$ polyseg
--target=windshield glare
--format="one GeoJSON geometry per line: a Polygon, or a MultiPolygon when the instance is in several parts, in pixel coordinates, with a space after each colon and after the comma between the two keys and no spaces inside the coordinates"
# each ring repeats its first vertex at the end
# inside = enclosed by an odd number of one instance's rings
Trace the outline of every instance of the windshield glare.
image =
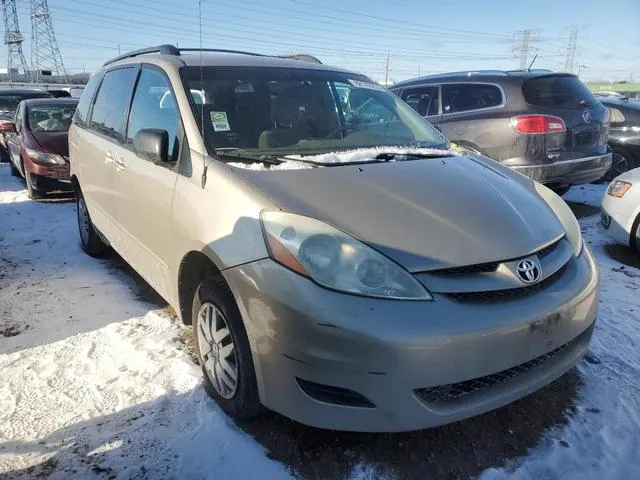
{"type": "Polygon", "coordinates": [[[200,67],[184,67],[181,72],[187,90],[200,92],[197,101],[192,103],[194,114],[203,131],[205,143],[210,151],[223,151],[228,155],[258,156],[267,155],[310,155],[327,152],[382,146],[413,146],[423,148],[449,148],[446,140],[418,114],[392,93],[365,77],[341,73],[302,69],[228,67],[204,67],[201,78],[200,67]]]}
{"type": "Polygon", "coordinates": [[[30,131],[45,132],[68,131],[76,108],[74,103],[69,105],[44,105],[30,106],[28,109],[28,120],[30,131]]]}

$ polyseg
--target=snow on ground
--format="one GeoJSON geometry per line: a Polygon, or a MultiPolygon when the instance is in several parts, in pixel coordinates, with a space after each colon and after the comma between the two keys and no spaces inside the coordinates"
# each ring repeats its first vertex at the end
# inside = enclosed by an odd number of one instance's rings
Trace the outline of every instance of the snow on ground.
{"type": "MultiPolygon", "coordinates": [[[[73,203],[28,201],[23,184],[9,176],[7,164],[0,164],[0,407],[0,477],[97,478],[252,479],[289,478],[288,468],[268,458],[285,458],[291,450],[310,465],[331,461],[330,471],[342,471],[352,478],[376,478],[382,472],[397,472],[392,478],[423,478],[426,471],[438,472],[438,478],[446,478],[448,458],[464,458],[471,467],[488,464],[482,459],[483,442],[503,442],[513,452],[515,423],[526,431],[533,421],[526,416],[551,397],[553,388],[494,413],[437,430],[393,436],[336,434],[300,427],[276,417],[249,431],[263,443],[258,443],[223,414],[203,390],[199,368],[193,364],[185,338],[187,331],[153,295],[140,296],[140,284],[113,259],[98,261],[83,254],[78,245],[73,203]],[[438,462],[437,470],[424,470],[432,451],[416,449],[426,440],[456,454],[438,462]],[[505,423],[488,441],[483,435],[496,421],[505,423]],[[262,444],[282,449],[268,454],[262,444]],[[475,432],[479,440],[465,438],[465,432],[475,432]],[[500,437],[502,427],[512,438],[500,437]]],[[[554,421],[525,457],[511,459],[506,467],[486,470],[481,478],[631,479],[640,477],[640,269],[631,266],[629,258],[613,259],[621,250],[612,250],[598,223],[597,206],[605,187],[591,185],[574,189],[567,196],[578,215],[587,241],[592,245],[601,266],[602,299],[600,316],[589,358],[578,366],[582,384],[564,425],[554,421]]],[[[500,456],[491,465],[500,466],[500,456]]]]}
{"type": "MultiPolygon", "coordinates": [[[[516,460],[504,470],[488,470],[481,479],[544,479],[548,478],[569,479],[625,479],[640,478],[640,269],[628,266],[611,258],[609,252],[619,250],[610,248],[610,243],[599,223],[599,213],[595,211],[580,221],[585,239],[593,249],[601,269],[601,301],[598,322],[587,361],[580,363],[578,367],[584,383],[574,412],[568,415],[569,421],[567,425],[548,434],[540,446],[532,450],[526,458],[516,460]]],[[[569,202],[598,207],[606,187],[600,184],[573,188],[564,198],[569,202]]]]}
{"type": "Polygon", "coordinates": [[[74,203],[29,202],[22,184],[9,176],[7,164],[0,164],[0,367],[0,476],[33,478],[36,474],[56,479],[100,477],[124,479],[133,478],[287,478],[286,468],[266,458],[263,448],[233,424],[207,396],[202,386],[200,370],[191,360],[183,341],[185,330],[167,311],[135,297],[131,278],[110,266],[113,262],[101,262],[82,254],[78,244],[74,203]]]}

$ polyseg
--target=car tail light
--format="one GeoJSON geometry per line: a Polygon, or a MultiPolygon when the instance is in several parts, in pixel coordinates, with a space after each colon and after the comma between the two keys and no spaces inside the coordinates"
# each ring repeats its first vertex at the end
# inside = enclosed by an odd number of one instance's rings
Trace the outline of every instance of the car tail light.
{"type": "Polygon", "coordinates": [[[522,116],[511,117],[511,125],[518,133],[527,134],[559,133],[566,132],[567,128],[565,123],[561,118],[548,115],[522,115],[522,116]]]}
{"type": "Polygon", "coordinates": [[[15,132],[15,126],[12,121],[8,120],[0,120],[0,132],[15,132]]]}

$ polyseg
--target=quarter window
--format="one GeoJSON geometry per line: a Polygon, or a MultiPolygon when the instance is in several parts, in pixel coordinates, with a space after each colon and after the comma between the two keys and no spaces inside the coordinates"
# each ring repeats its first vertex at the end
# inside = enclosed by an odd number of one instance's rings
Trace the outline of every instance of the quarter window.
{"type": "Polygon", "coordinates": [[[169,158],[173,160],[177,159],[178,151],[178,143],[176,139],[179,123],[179,116],[174,96],[167,79],[159,70],[148,68],[143,68],[136,89],[133,100],[128,124],[126,140],[127,144],[131,144],[136,134],[143,129],[160,129],[168,132],[169,140],[169,158]]]}
{"type": "Polygon", "coordinates": [[[402,93],[402,99],[422,116],[429,116],[438,115],[440,102],[437,86],[425,86],[415,88],[405,89],[402,93]]]}
{"type": "Polygon", "coordinates": [[[443,85],[442,89],[443,103],[443,113],[449,113],[462,112],[487,108],[496,107],[503,103],[502,92],[497,86],[486,84],[472,84],[457,84],[443,85]]]}
{"type": "Polygon", "coordinates": [[[135,75],[136,69],[132,67],[128,67],[110,71],[106,73],[97,95],[94,105],[91,121],[91,128],[100,133],[118,140],[121,139],[126,107],[129,101],[131,88],[135,75]]]}
{"type": "Polygon", "coordinates": [[[101,77],[101,72],[97,72],[91,76],[80,98],[74,117],[74,122],[82,126],[86,126],[90,107],[92,100],[101,77]]]}
{"type": "Polygon", "coordinates": [[[22,112],[23,108],[19,106],[19,108],[17,109],[14,121],[16,132],[16,133],[20,133],[22,129],[22,112]]]}

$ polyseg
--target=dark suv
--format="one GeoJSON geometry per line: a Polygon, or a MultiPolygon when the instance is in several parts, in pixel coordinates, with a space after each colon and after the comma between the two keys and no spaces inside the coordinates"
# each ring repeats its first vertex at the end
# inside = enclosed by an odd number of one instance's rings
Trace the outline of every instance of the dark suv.
{"type": "Polygon", "coordinates": [[[609,125],[609,112],[575,75],[554,73],[546,70],[528,70],[524,71],[487,71],[451,73],[426,76],[396,84],[391,89],[431,123],[439,127],[447,138],[463,147],[494,159],[560,191],[566,190],[570,185],[591,182],[603,177],[611,165],[611,154],[607,147],[607,133],[609,125]]]}

